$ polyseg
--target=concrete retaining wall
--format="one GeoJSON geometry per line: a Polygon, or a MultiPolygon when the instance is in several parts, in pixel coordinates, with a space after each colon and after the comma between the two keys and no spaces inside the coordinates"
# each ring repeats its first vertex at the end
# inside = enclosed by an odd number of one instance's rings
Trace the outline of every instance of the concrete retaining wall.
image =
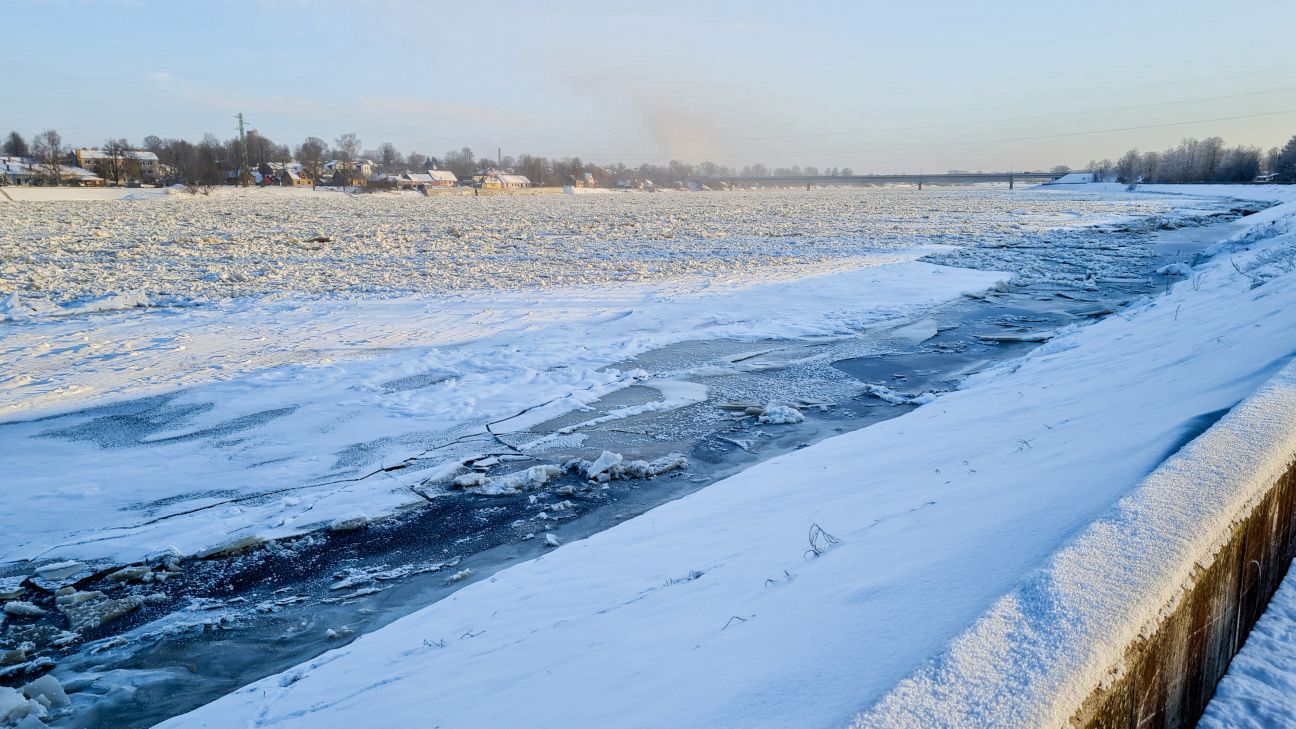
{"type": "Polygon", "coordinates": [[[1124,727],[1150,729],[1193,726],[1201,715],[1233,656],[1240,650],[1248,634],[1265,609],[1296,555],[1296,465],[1283,474],[1249,514],[1235,521],[1229,539],[1208,566],[1196,568],[1180,599],[1149,636],[1142,637],[1127,647],[1121,676],[1109,685],[1096,688],[1072,719],[1072,725],[1083,727],[1124,727]]]}

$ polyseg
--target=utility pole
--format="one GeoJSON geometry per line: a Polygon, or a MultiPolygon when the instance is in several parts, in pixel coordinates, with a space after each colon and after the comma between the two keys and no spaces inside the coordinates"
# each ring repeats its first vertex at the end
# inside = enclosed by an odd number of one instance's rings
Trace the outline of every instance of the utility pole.
{"type": "Polygon", "coordinates": [[[497,168],[502,165],[502,147],[497,147],[497,168]]]}
{"type": "Polygon", "coordinates": [[[237,175],[237,179],[240,185],[246,186],[247,179],[251,177],[250,173],[245,128],[245,122],[243,114],[240,112],[235,115],[238,122],[238,131],[240,143],[240,165],[237,175]]]}

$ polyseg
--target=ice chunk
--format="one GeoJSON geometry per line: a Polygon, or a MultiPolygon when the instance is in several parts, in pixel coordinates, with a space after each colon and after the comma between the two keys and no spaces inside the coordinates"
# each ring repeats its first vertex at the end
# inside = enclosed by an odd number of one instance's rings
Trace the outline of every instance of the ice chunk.
{"type": "Polygon", "coordinates": [[[622,470],[622,478],[649,478],[686,467],[689,461],[683,454],[673,453],[651,461],[636,460],[623,464],[622,470]]]}
{"type": "Polygon", "coordinates": [[[108,575],[107,579],[114,582],[138,582],[143,581],[143,578],[151,572],[150,567],[139,565],[135,565],[122,568],[108,575]]]}
{"type": "Polygon", "coordinates": [[[80,571],[84,565],[78,561],[65,561],[44,565],[35,570],[36,575],[47,580],[60,580],[73,575],[80,571]]]}
{"type": "Polygon", "coordinates": [[[551,533],[546,533],[544,537],[544,542],[546,546],[551,547],[555,547],[560,546],[561,542],[557,536],[551,533]]]}
{"type": "Polygon", "coordinates": [[[60,682],[51,675],[47,674],[30,682],[21,688],[23,693],[28,699],[39,701],[45,707],[62,707],[70,704],[69,698],[60,682]]]}
{"type": "Polygon", "coordinates": [[[74,591],[62,594],[56,597],[56,604],[61,607],[68,605],[75,605],[100,599],[107,597],[100,591],[74,591]]]}
{"type": "Polygon", "coordinates": [[[605,450],[585,471],[586,478],[597,479],[599,475],[620,464],[623,459],[622,454],[614,453],[605,450]]]}
{"type": "Polygon", "coordinates": [[[94,601],[62,606],[61,610],[67,617],[71,628],[75,631],[80,631],[97,627],[130,613],[139,608],[143,603],[143,598],[136,596],[126,598],[94,601]]]}
{"type": "Polygon", "coordinates": [[[328,529],[330,532],[337,533],[355,531],[367,526],[370,520],[368,516],[356,510],[335,519],[329,524],[328,529]]]}
{"type": "Polygon", "coordinates": [[[452,481],[453,486],[484,495],[498,496],[515,494],[541,487],[563,473],[563,468],[552,464],[536,465],[507,475],[495,477],[487,477],[483,474],[467,474],[452,481]]]}
{"type": "Polygon", "coordinates": [[[1158,275],[1169,276],[1187,276],[1191,275],[1192,271],[1191,267],[1187,264],[1183,263],[1172,263],[1157,269],[1155,273],[1158,275]]]}
{"type": "Polygon", "coordinates": [[[916,344],[936,336],[938,332],[938,325],[935,320],[928,318],[892,329],[889,336],[916,344]]]}
{"type": "Polygon", "coordinates": [[[0,725],[11,725],[30,717],[43,717],[46,713],[45,707],[39,703],[25,698],[20,691],[7,687],[0,687],[0,725]]]}
{"type": "Polygon", "coordinates": [[[864,387],[866,392],[884,401],[894,405],[902,405],[907,404],[920,405],[932,402],[937,396],[933,393],[923,393],[916,396],[905,395],[883,385],[869,384],[864,387]]]}
{"type": "Polygon", "coordinates": [[[21,596],[25,590],[22,584],[26,578],[22,576],[14,576],[10,577],[0,578],[0,600],[12,600],[21,596]]]}
{"type": "Polygon", "coordinates": [[[758,418],[758,422],[766,424],[793,424],[803,422],[804,418],[803,414],[795,408],[784,405],[778,405],[771,403],[765,407],[762,413],[758,418]]]}
{"type": "Polygon", "coordinates": [[[46,610],[30,602],[22,601],[11,601],[4,604],[4,613],[8,615],[19,617],[39,617],[45,614],[46,610]]]}
{"type": "Polygon", "coordinates": [[[472,472],[456,477],[452,482],[452,486],[465,489],[478,488],[485,486],[489,480],[486,474],[481,472],[472,472]]]}

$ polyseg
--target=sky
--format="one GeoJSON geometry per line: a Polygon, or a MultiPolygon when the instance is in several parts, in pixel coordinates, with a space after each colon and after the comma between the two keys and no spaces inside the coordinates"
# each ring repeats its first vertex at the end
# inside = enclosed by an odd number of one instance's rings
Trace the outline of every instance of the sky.
{"type": "Polygon", "coordinates": [[[354,131],[368,150],[390,141],[402,151],[435,155],[468,145],[480,156],[532,154],[634,164],[675,159],[732,165],[851,167],[858,172],[1035,169],[1118,156],[1129,148],[1161,149],[1186,136],[1212,136],[1269,149],[1296,134],[1296,3],[1289,0],[1170,0],[979,2],[937,0],[780,2],[713,0],[692,2],[357,0],[1,0],[4,50],[0,54],[0,133],[57,129],[70,145],[98,145],[108,138],[234,136],[238,111],[272,141],[296,145],[309,135],[329,140],[354,131]]]}

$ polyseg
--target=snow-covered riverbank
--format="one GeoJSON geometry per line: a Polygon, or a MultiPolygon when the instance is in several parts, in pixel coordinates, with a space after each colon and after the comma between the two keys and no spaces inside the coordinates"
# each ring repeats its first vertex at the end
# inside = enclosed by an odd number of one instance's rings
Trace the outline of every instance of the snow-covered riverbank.
{"type": "MultiPolygon", "coordinates": [[[[1250,218],[1248,232],[1175,283],[1171,292],[1045,345],[1023,361],[973,377],[965,386],[909,414],[759,465],[684,499],[500,573],[337,651],[241,690],[166,726],[220,726],[251,721],[282,726],[375,721],[391,726],[483,726],[568,725],[842,726],[949,645],[965,628],[1092,521],[1105,514],[1168,456],[1206,429],[1286,364],[1296,350],[1296,281],[1290,204],[1250,218]]],[[[900,701],[856,718],[863,725],[885,724],[920,706],[900,701]]],[[[993,671],[989,655],[965,657],[993,671]]]]}

